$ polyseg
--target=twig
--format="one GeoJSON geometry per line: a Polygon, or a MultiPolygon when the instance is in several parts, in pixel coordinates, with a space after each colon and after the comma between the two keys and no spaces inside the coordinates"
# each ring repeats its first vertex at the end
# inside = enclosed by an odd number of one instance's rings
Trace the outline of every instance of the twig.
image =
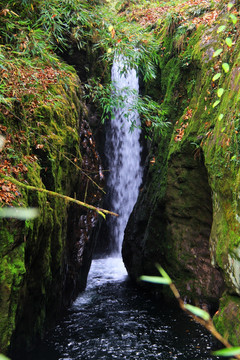
{"type": "MultiPolygon", "coordinates": [[[[83,175],[87,177],[97,188],[105,194],[107,193],[103,190],[103,188],[98,185],[84,170],[77,165],[68,157],[62,152],[61,151],[57,149],[57,147],[52,144],[45,138],[44,139],[45,143],[46,142],[60,154],[64,157],[79,170],[83,173],[83,175]]],[[[22,122],[24,122],[24,120],[19,117],[10,110],[5,104],[0,104],[3,106],[8,110],[11,115],[12,115],[17,119],[22,122]]],[[[31,127],[31,131],[38,135],[38,134],[39,133],[32,128],[31,127]]]]}
{"type": "MultiPolygon", "coordinates": [[[[169,285],[171,290],[173,293],[179,304],[180,308],[191,316],[195,321],[199,323],[203,326],[217,339],[226,347],[231,348],[232,346],[216,329],[211,318],[209,320],[205,320],[195,315],[185,308],[184,303],[184,302],[180,296],[178,290],[174,284],[175,283],[170,283],[169,285]]],[[[237,359],[240,359],[240,355],[233,356],[237,359]]]]}
{"type": "Polygon", "coordinates": [[[40,188],[38,188],[34,186],[24,184],[13,178],[0,173],[0,177],[1,177],[15,184],[20,187],[23,187],[29,190],[36,191],[48,194],[48,195],[58,197],[63,199],[69,202],[72,202],[76,204],[87,208],[95,211],[99,214],[105,218],[105,214],[113,215],[114,216],[118,217],[118,214],[115,213],[107,210],[106,209],[98,208],[92,205],[90,205],[86,203],[72,198],[58,193],[56,192],[50,191],[46,189],[40,188]]]}

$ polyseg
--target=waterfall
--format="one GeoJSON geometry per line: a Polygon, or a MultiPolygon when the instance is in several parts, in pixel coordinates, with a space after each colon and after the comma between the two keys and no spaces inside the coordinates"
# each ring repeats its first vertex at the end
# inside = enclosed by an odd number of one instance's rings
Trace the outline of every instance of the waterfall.
{"type": "Polygon", "coordinates": [[[107,183],[111,210],[119,214],[118,218],[110,218],[108,223],[109,227],[109,233],[112,253],[120,254],[125,228],[128,220],[138,196],[139,189],[142,179],[141,156],[140,133],[140,128],[135,127],[133,131],[129,131],[132,123],[140,127],[140,120],[138,112],[130,108],[138,96],[139,88],[139,84],[137,75],[135,69],[128,68],[124,68],[124,56],[119,56],[114,59],[111,75],[112,81],[116,89],[116,95],[120,94],[127,97],[124,103],[124,108],[114,108],[114,115],[106,128],[106,137],[105,152],[108,162],[109,173],[107,183]],[[133,91],[130,95],[128,89],[133,91]]]}

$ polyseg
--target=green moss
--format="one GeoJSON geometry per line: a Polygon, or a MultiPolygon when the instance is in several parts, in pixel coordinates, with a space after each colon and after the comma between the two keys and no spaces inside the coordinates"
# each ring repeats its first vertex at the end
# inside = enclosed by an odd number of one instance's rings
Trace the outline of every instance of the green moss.
{"type": "Polygon", "coordinates": [[[23,280],[25,272],[24,253],[25,244],[22,242],[24,241],[23,234],[23,227],[15,226],[18,225],[15,221],[10,220],[10,224],[5,221],[1,220],[1,229],[0,234],[1,240],[0,257],[1,255],[0,272],[0,322],[1,344],[0,346],[1,352],[5,352],[10,343],[11,335],[15,327],[16,310],[19,299],[19,293],[23,280]]]}
{"type": "MultiPolygon", "coordinates": [[[[150,206],[144,234],[139,235],[133,224],[134,234],[140,239],[131,239],[136,245],[127,244],[128,249],[132,249],[133,264],[137,263],[138,243],[143,250],[139,261],[142,273],[155,273],[153,262],[160,262],[175,280],[183,296],[195,297],[204,297],[210,300],[217,300],[221,293],[223,286],[222,273],[229,292],[240,294],[239,278],[240,274],[240,238],[239,189],[240,185],[239,148],[239,85],[236,79],[239,77],[239,61],[240,45],[236,42],[232,51],[224,51],[221,59],[212,57],[214,50],[222,46],[223,34],[217,34],[218,26],[209,28],[202,25],[195,29],[187,30],[188,42],[184,38],[186,31],[182,29],[170,33],[166,23],[160,31],[161,46],[159,87],[161,88],[161,102],[169,120],[173,125],[165,135],[156,134],[152,146],[146,188],[140,198],[136,208],[141,213],[140,205],[150,206]],[[230,73],[222,75],[218,82],[214,84],[212,79],[216,72],[221,71],[221,64],[227,60],[231,67],[230,73]],[[225,91],[217,108],[212,106],[217,99],[217,87],[223,87],[225,91]],[[223,118],[219,121],[219,114],[223,114],[223,118]]],[[[141,216],[137,212],[136,219],[141,216]]],[[[224,15],[219,21],[224,21],[224,15]]]]}
{"type": "Polygon", "coordinates": [[[236,296],[231,296],[226,294],[220,299],[220,304],[219,311],[215,315],[213,319],[215,327],[221,334],[225,338],[229,341],[231,345],[235,346],[239,346],[240,330],[240,298],[236,296]]]}
{"type": "MultiPolygon", "coordinates": [[[[0,352],[6,352],[12,337],[17,326],[24,342],[30,345],[35,337],[40,336],[50,318],[49,307],[51,302],[60,303],[63,289],[62,283],[64,258],[66,250],[66,231],[68,205],[60,199],[48,198],[45,193],[31,192],[21,189],[21,197],[18,201],[18,206],[37,207],[40,214],[37,219],[23,222],[9,221],[1,221],[1,235],[0,253],[2,260],[0,266],[0,352]],[[58,288],[58,292],[51,294],[51,287],[58,288]],[[30,300],[35,306],[28,306],[30,300]],[[32,323],[33,329],[29,328],[32,323]]],[[[13,135],[20,130],[26,135],[26,142],[22,144],[21,151],[16,147],[14,151],[18,156],[17,161],[23,163],[28,169],[27,173],[22,175],[22,181],[26,181],[31,185],[56,191],[70,196],[78,177],[82,159],[79,146],[79,119],[81,108],[78,89],[79,82],[72,68],[64,86],[53,86],[48,93],[48,101],[44,98],[39,97],[40,104],[31,116],[26,119],[21,110],[13,109],[23,120],[20,124],[15,121],[9,122],[8,117],[3,117],[3,123],[13,135]],[[78,168],[74,165],[77,161],[78,168]]],[[[13,149],[18,144],[12,143],[13,149]]]]}

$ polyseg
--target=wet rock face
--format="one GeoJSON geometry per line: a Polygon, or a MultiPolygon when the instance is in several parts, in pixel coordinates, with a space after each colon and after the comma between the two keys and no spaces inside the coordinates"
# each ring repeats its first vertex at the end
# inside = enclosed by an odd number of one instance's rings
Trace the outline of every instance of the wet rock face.
{"type": "MultiPolygon", "coordinates": [[[[65,292],[66,294],[66,305],[68,305],[75,299],[79,292],[85,289],[87,277],[89,271],[96,238],[92,237],[91,234],[93,229],[97,223],[97,213],[91,210],[84,210],[73,204],[68,211],[68,233],[67,238],[70,239],[67,253],[68,263],[72,270],[68,273],[65,292]],[[69,301],[69,291],[71,291],[72,295],[69,301]]],[[[81,174],[78,180],[77,198],[81,201],[85,202],[94,206],[99,207],[101,202],[103,193],[100,189],[103,185],[104,179],[102,172],[101,161],[95,146],[95,142],[93,138],[92,132],[87,121],[83,120],[80,127],[80,134],[81,144],[80,148],[83,159],[81,169],[82,169],[81,174]]]]}
{"type": "MultiPolygon", "coordinates": [[[[53,326],[61,311],[71,304],[80,291],[84,290],[95,244],[91,234],[97,220],[96,212],[75,205],[71,205],[55,199],[50,199],[52,205],[41,219],[37,218],[35,227],[26,239],[25,261],[26,273],[20,287],[19,298],[17,302],[16,321],[16,327],[11,340],[11,356],[15,359],[21,359],[21,351],[30,350],[43,336],[47,328],[53,326]]],[[[97,207],[101,204],[102,193],[100,189],[103,184],[100,159],[96,149],[91,130],[86,120],[82,119],[79,128],[80,149],[82,160],[78,169],[73,166],[64,173],[60,173],[63,189],[68,195],[97,207]]],[[[66,161],[61,165],[65,170],[70,162],[66,161]]],[[[69,153],[74,154],[73,150],[69,149],[69,153]]]]}
{"type": "MultiPolygon", "coordinates": [[[[223,280],[220,272],[211,265],[209,245],[209,240],[212,223],[212,209],[211,190],[208,183],[208,177],[202,155],[195,156],[190,145],[181,152],[173,154],[169,160],[164,197],[158,198],[151,207],[152,200],[147,189],[141,194],[127,226],[123,247],[123,258],[131,277],[135,279],[142,274],[156,274],[155,263],[159,262],[173,278],[182,295],[191,298],[201,298],[207,301],[217,300],[221,294],[223,286],[223,280]]],[[[156,166],[154,172],[162,173],[156,166]]]]}

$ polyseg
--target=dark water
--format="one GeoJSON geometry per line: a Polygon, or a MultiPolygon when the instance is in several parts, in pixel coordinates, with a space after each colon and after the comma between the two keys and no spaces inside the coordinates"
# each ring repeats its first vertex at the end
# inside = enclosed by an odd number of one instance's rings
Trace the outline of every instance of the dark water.
{"type": "Polygon", "coordinates": [[[64,318],[48,336],[39,348],[25,359],[32,360],[75,360],[80,359],[85,360],[92,359],[96,360],[121,359],[145,359],[149,360],[160,359],[164,360],[177,359],[185,360],[202,359],[218,359],[210,355],[214,340],[204,329],[192,321],[179,309],[172,309],[166,305],[156,303],[140,294],[127,280],[126,272],[120,259],[114,258],[93,260],[89,278],[89,284],[85,292],[81,294],[64,318]]]}

